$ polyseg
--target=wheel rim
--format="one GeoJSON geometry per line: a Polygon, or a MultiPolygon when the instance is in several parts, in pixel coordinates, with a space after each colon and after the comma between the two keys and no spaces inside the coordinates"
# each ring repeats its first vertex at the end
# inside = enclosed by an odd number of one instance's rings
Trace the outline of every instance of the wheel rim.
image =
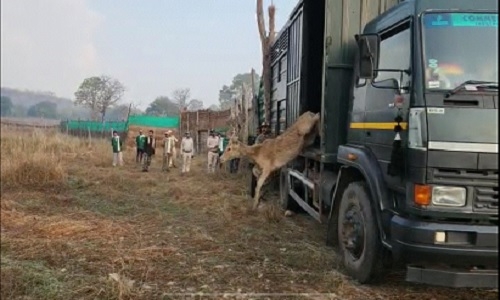
{"type": "Polygon", "coordinates": [[[364,248],[364,239],[365,231],[364,224],[361,212],[358,207],[354,205],[350,205],[345,211],[343,215],[341,226],[341,236],[342,246],[346,252],[356,260],[360,258],[363,252],[364,248]]]}

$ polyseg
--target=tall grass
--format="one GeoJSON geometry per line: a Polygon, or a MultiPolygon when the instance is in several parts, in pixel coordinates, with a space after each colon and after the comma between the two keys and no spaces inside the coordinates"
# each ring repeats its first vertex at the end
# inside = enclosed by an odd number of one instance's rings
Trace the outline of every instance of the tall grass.
{"type": "Polygon", "coordinates": [[[2,191],[9,189],[27,189],[48,188],[60,186],[65,183],[67,176],[67,172],[64,163],[68,161],[67,157],[87,154],[90,159],[95,159],[97,164],[104,159],[97,154],[102,153],[107,145],[104,140],[92,140],[93,144],[89,148],[89,141],[69,136],[53,131],[45,131],[41,129],[25,130],[15,129],[2,127],[1,139],[1,183],[2,191]]]}

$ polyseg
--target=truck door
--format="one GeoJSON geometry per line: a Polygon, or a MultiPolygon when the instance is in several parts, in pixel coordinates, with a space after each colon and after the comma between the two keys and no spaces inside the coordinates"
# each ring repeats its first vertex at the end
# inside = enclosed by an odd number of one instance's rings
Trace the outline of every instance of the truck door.
{"type": "MultiPolygon", "coordinates": [[[[387,172],[393,150],[393,145],[396,135],[394,130],[396,117],[399,115],[404,119],[400,123],[403,130],[400,134],[401,142],[401,146],[405,147],[406,135],[407,113],[410,99],[408,93],[403,93],[403,108],[400,110],[394,106],[394,102],[397,91],[393,89],[389,88],[394,79],[400,82],[401,72],[385,71],[379,71],[372,85],[368,84],[366,96],[365,109],[365,144],[373,153],[376,157],[383,172],[388,186],[395,188],[403,184],[400,177],[404,174],[389,176],[387,172]]],[[[410,69],[412,53],[412,45],[410,21],[406,21],[381,33],[379,65],[378,69],[389,69],[406,70],[410,69]]],[[[410,83],[410,76],[405,73],[399,85],[409,87],[410,83]]],[[[402,161],[397,163],[406,164],[402,161]]]]}

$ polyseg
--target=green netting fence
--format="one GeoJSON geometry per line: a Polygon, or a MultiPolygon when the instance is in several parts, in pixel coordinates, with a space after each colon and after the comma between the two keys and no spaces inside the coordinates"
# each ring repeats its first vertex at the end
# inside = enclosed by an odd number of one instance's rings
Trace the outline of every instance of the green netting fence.
{"type": "Polygon", "coordinates": [[[162,117],[137,115],[135,116],[130,116],[128,121],[107,121],[103,122],[83,120],[73,120],[61,121],[60,128],[61,126],[61,131],[71,135],[82,136],[88,136],[89,132],[93,136],[110,137],[112,131],[116,130],[121,136],[125,137],[127,132],[128,132],[129,126],[150,127],[163,128],[178,128],[179,124],[179,117],[162,117]]]}
{"type": "Polygon", "coordinates": [[[136,115],[134,116],[130,116],[128,122],[129,126],[142,126],[146,127],[167,128],[179,128],[179,117],[175,116],[176,117],[161,117],[141,115],[136,115]]]}
{"type": "Polygon", "coordinates": [[[109,122],[104,122],[104,123],[96,121],[76,120],[71,120],[67,121],[62,121],[61,124],[62,130],[81,130],[85,131],[98,132],[115,130],[119,132],[124,132],[128,130],[127,122],[123,121],[109,122]]]}

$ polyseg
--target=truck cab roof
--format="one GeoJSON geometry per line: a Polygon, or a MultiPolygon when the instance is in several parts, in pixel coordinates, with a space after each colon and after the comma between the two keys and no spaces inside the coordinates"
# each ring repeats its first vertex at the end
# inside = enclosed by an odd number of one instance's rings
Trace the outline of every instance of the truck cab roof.
{"type": "MultiPolygon", "coordinates": [[[[402,21],[412,16],[418,16],[424,12],[431,10],[436,10],[445,9],[449,11],[450,1],[446,0],[403,0],[397,5],[389,9],[365,25],[364,32],[365,34],[370,33],[378,33],[389,27],[402,21]]],[[[498,0],[457,0],[453,2],[456,10],[468,11],[466,10],[477,11],[478,6],[483,7],[483,10],[492,11],[498,11],[498,0]],[[484,9],[484,7],[488,7],[488,9],[484,9]]]]}

